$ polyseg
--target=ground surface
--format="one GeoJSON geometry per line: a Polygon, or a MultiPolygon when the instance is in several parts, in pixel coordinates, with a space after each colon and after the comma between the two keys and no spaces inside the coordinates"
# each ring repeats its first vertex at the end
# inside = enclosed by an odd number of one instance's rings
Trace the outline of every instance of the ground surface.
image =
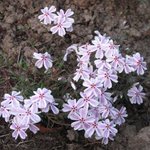
{"type": "MultiPolygon", "coordinates": [[[[13,89],[21,90],[25,96],[30,95],[37,87],[42,86],[52,89],[54,94],[58,99],[62,97],[68,89],[68,85],[57,82],[57,78],[64,74],[67,75],[74,70],[70,69],[74,67],[72,60],[64,65],[62,58],[67,47],[75,43],[85,43],[92,39],[94,31],[98,30],[102,33],[106,33],[120,45],[122,49],[130,49],[133,51],[139,51],[145,58],[148,64],[148,69],[150,69],[150,0],[43,0],[0,0],[0,101],[4,93],[8,93],[13,89]],[[64,39],[47,31],[50,29],[42,25],[37,18],[40,13],[40,9],[50,5],[55,5],[58,9],[62,8],[65,9],[70,8],[75,12],[74,17],[75,21],[73,33],[67,34],[64,39]],[[35,69],[32,57],[34,51],[38,51],[43,52],[47,51],[51,53],[54,59],[54,66],[50,74],[43,74],[43,70],[41,71],[35,69]]],[[[91,140],[85,140],[82,133],[80,134],[73,131],[61,117],[57,120],[50,121],[48,128],[40,129],[42,131],[35,135],[29,134],[27,141],[14,141],[6,124],[1,119],[0,124],[0,149],[3,150],[54,150],[72,150],[76,149],[99,150],[139,150],[148,150],[150,145],[150,139],[148,134],[150,122],[150,104],[149,100],[150,94],[150,71],[147,71],[142,80],[147,94],[147,98],[144,104],[138,107],[134,105],[129,111],[129,116],[126,123],[119,129],[119,132],[114,142],[110,142],[107,146],[102,146],[100,142],[91,140]]],[[[52,115],[50,118],[54,118],[52,115]]]]}

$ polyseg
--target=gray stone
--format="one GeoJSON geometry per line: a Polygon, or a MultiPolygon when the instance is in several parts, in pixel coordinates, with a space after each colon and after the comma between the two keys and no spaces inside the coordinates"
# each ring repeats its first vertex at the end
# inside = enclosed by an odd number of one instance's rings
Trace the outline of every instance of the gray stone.
{"type": "Polygon", "coordinates": [[[128,141],[128,150],[150,150],[150,127],[146,127],[142,129],[141,129],[137,135],[132,137],[133,138],[128,141]]]}

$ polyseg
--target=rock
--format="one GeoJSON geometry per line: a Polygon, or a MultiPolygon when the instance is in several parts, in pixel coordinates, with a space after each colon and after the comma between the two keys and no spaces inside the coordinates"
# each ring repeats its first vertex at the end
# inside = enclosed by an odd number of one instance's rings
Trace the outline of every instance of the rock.
{"type": "Polygon", "coordinates": [[[104,149],[98,146],[93,149],[95,150],[104,150],[104,149]]]}
{"type": "Polygon", "coordinates": [[[122,133],[124,136],[125,137],[129,139],[132,139],[136,134],[136,126],[132,125],[127,125],[124,129],[123,127],[124,131],[123,129],[122,133]]]}
{"type": "Polygon", "coordinates": [[[67,136],[70,141],[76,141],[74,140],[78,141],[78,133],[76,131],[72,130],[67,130],[67,134],[68,132],[67,136]]]}
{"type": "Polygon", "coordinates": [[[67,150],[78,150],[76,149],[81,150],[85,150],[80,146],[82,145],[74,144],[67,144],[67,150]]]}
{"type": "Polygon", "coordinates": [[[141,129],[137,135],[132,137],[128,142],[128,148],[126,149],[131,150],[149,150],[150,148],[150,126],[148,127],[144,127],[146,128],[141,129]]]}

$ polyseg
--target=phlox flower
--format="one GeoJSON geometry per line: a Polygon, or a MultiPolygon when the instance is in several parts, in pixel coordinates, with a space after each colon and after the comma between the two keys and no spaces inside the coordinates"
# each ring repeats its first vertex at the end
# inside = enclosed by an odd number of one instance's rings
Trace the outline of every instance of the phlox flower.
{"type": "Polygon", "coordinates": [[[11,124],[10,129],[14,130],[12,134],[12,135],[16,140],[18,137],[19,135],[21,139],[25,139],[27,136],[26,132],[25,132],[28,128],[29,126],[23,123],[22,121],[22,117],[20,116],[16,116],[18,117],[14,117],[12,122],[12,126],[11,124]]]}
{"type": "Polygon", "coordinates": [[[104,35],[101,35],[99,32],[99,36],[95,36],[94,40],[92,40],[93,48],[94,49],[96,50],[95,58],[98,58],[102,59],[104,55],[104,51],[106,46],[109,41],[109,38],[104,35]]]}
{"type": "Polygon", "coordinates": [[[88,68],[89,61],[87,60],[88,59],[82,56],[81,58],[78,54],[77,56],[77,62],[78,62],[77,66],[81,68],[88,68]]]}
{"type": "Polygon", "coordinates": [[[88,111],[88,115],[93,117],[95,120],[95,121],[99,121],[99,119],[102,119],[100,112],[99,105],[96,107],[91,107],[88,111]]]}
{"type": "Polygon", "coordinates": [[[32,103],[36,103],[38,108],[42,109],[45,108],[46,108],[48,101],[49,103],[53,102],[53,96],[51,95],[51,91],[45,88],[41,89],[42,88],[38,88],[36,92],[35,90],[34,93],[36,95],[31,96],[30,98],[32,102],[32,103]]]}
{"type": "Polygon", "coordinates": [[[56,16],[57,15],[53,13],[57,10],[56,9],[55,6],[51,6],[50,8],[46,7],[43,9],[41,9],[41,11],[43,14],[39,16],[38,15],[38,19],[42,22],[43,20],[43,24],[48,25],[46,24],[51,24],[52,20],[53,22],[56,16]]]}
{"type": "Polygon", "coordinates": [[[34,58],[38,60],[36,61],[35,66],[38,68],[42,68],[44,66],[46,70],[47,70],[52,67],[52,59],[50,54],[47,53],[49,52],[45,52],[43,55],[42,53],[38,53],[34,52],[33,57],[34,58]]]}
{"type": "Polygon", "coordinates": [[[54,34],[58,32],[58,35],[63,37],[66,33],[65,29],[70,28],[72,24],[71,22],[67,22],[66,23],[65,18],[58,17],[56,23],[56,25],[52,27],[51,26],[50,32],[51,30],[52,34],[54,34]]]}
{"type": "Polygon", "coordinates": [[[102,59],[104,55],[104,54],[101,42],[99,38],[97,37],[94,38],[96,39],[91,42],[95,45],[93,45],[93,49],[97,50],[96,51],[95,57],[98,58],[102,59]]]}
{"type": "Polygon", "coordinates": [[[75,70],[77,71],[73,74],[75,75],[73,79],[73,80],[77,82],[80,78],[83,80],[90,78],[89,77],[89,69],[85,67],[86,68],[79,67],[81,68],[75,70]]]}
{"type": "Polygon", "coordinates": [[[146,62],[144,62],[143,57],[140,56],[140,53],[137,53],[132,56],[134,57],[131,57],[130,62],[131,66],[135,69],[138,75],[143,75],[145,70],[147,70],[146,66],[146,62]]]}
{"type": "Polygon", "coordinates": [[[129,89],[127,94],[129,97],[130,102],[133,104],[139,104],[139,106],[142,102],[143,104],[143,98],[145,97],[145,93],[143,92],[143,88],[140,84],[137,88],[136,85],[132,85],[134,86],[130,89],[129,89]]]}
{"type": "Polygon", "coordinates": [[[86,93],[82,92],[80,94],[81,98],[78,100],[81,105],[85,107],[89,108],[89,105],[93,107],[97,107],[99,103],[97,99],[92,95],[87,95],[86,93]]]}
{"type": "Polygon", "coordinates": [[[116,52],[114,51],[119,50],[119,45],[115,45],[113,41],[114,40],[109,40],[109,41],[105,47],[105,54],[106,58],[111,56],[116,52]]]}
{"type": "Polygon", "coordinates": [[[24,101],[23,100],[23,95],[22,97],[21,92],[13,91],[12,91],[11,95],[9,94],[5,94],[4,97],[4,101],[1,102],[2,105],[6,107],[10,105],[13,107],[20,106],[20,102],[24,101]]]}
{"type": "Polygon", "coordinates": [[[124,70],[126,74],[130,74],[129,73],[134,71],[134,69],[131,65],[130,59],[131,61],[131,56],[126,55],[124,62],[124,67],[123,65],[124,69],[124,70]]]}
{"type": "Polygon", "coordinates": [[[108,56],[106,60],[107,62],[111,63],[111,67],[115,69],[116,71],[118,67],[123,69],[120,70],[123,70],[124,63],[124,59],[117,49],[113,51],[115,52],[114,53],[112,55],[108,56]]]}
{"type": "Polygon", "coordinates": [[[125,119],[124,118],[128,116],[126,110],[126,108],[122,106],[120,110],[116,109],[115,108],[116,113],[113,115],[113,119],[114,123],[120,125],[125,122],[125,119]]]}
{"type": "Polygon", "coordinates": [[[85,108],[81,108],[78,113],[73,113],[70,115],[70,119],[76,121],[71,124],[71,125],[74,129],[75,130],[82,130],[82,129],[86,130],[89,126],[89,124],[94,122],[95,121],[93,117],[87,115],[88,111],[88,109],[84,107],[85,108]]]}
{"type": "Polygon", "coordinates": [[[92,95],[93,93],[94,96],[98,96],[99,91],[100,93],[100,87],[101,89],[102,85],[101,81],[96,78],[95,79],[91,78],[92,79],[88,79],[84,80],[83,85],[83,86],[87,88],[83,91],[88,95],[92,95]]]}
{"type": "Polygon", "coordinates": [[[100,123],[100,127],[103,133],[103,137],[105,138],[109,138],[110,134],[111,135],[115,136],[118,131],[117,130],[115,127],[115,124],[111,121],[108,119],[106,119],[106,120],[100,123]]]}
{"type": "Polygon", "coordinates": [[[30,122],[37,123],[41,121],[41,118],[36,114],[40,112],[36,112],[37,110],[35,107],[35,105],[32,105],[28,108],[25,107],[21,108],[22,107],[13,108],[11,109],[11,113],[16,116],[22,116],[22,123],[28,125],[30,122]]]}
{"type": "Polygon", "coordinates": [[[107,69],[111,69],[111,67],[110,63],[105,60],[98,59],[94,61],[95,64],[97,68],[102,70],[107,69]]]}
{"type": "Polygon", "coordinates": [[[73,99],[70,99],[66,102],[69,104],[64,103],[66,104],[63,104],[63,108],[62,111],[65,112],[69,112],[68,117],[69,118],[71,117],[69,116],[73,113],[74,113],[78,112],[81,107],[83,107],[83,103],[79,101],[76,101],[76,99],[72,100],[73,99]]]}
{"type": "Polygon", "coordinates": [[[111,103],[109,103],[102,105],[100,103],[99,108],[99,112],[101,113],[102,117],[103,118],[107,118],[110,114],[114,114],[115,113],[111,103]]]}
{"type": "Polygon", "coordinates": [[[60,10],[61,11],[57,12],[58,16],[58,18],[64,18],[65,20],[65,22],[70,22],[72,25],[74,23],[74,19],[69,17],[71,16],[75,13],[70,9],[67,9],[67,11],[65,13],[64,10],[60,9],[60,10]]]}
{"type": "Polygon", "coordinates": [[[88,129],[85,130],[85,137],[91,137],[94,133],[95,132],[97,136],[102,136],[102,132],[100,124],[100,122],[96,121],[92,122],[94,123],[90,123],[88,129]]]}
{"type": "Polygon", "coordinates": [[[112,96],[111,98],[112,93],[106,92],[107,89],[105,88],[101,88],[100,91],[99,95],[98,93],[98,98],[100,105],[105,105],[110,101],[112,100],[112,96]]]}
{"type": "Polygon", "coordinates": [[[64,10],[61,9],[59,12],[56,13],[58,14],[57,19],[61,18],[59,19],[64,19],[65,24],[66,23],[69,23],[70,25],[70,26],[66,28],[66,31],[72,32],[73,31],[73,27],[72,24],[74,23],[74,19],[70,17],[75,13],[70,9],[67,9],[67,11],[65,13],[64,10]]]}
{"type": "Polygon", "coordinates": [[[110,70],[104,70],[98,69],[98,78],[103,84],[105,88],[111,88],[112,86],[112,81],[116,83],[118,82],[118,77],[114,71],[110,70]]]}
{"type": "Polygon", "coordinates": [[[81,46],[79,46],[79,50],[78,55],[81,55],[82,57],[82,59],[89,61],[91,54],[96,50],[92,47],[94,46],[88,43],[85,44],[81,46]]]}

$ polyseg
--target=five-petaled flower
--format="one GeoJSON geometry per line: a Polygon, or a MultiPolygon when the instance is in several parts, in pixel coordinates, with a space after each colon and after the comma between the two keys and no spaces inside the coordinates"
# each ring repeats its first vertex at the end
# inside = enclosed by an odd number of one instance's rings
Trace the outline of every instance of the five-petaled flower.
{"type": "Polygon", "coordinates": [[[84,130],[88,128],[90,123],[93,123],[94,122],[94,118],[90,116],[88,116],[88,109],[84,107],[85,108],[81,108],[79,111],[79,113],[73,113],[70,115],[70,119],[74,120],[75,122],[74,121],[71,125],[74,129],[75,130],[80,130],[84,129],[84,130]]]}
{"type": "Polygon", "coordinates": [[[92,94],[96,96],[98,96],[99,91],[100,93],[100,89],[102,86],[102,84],[100,80],[98,80],[98,78],[93,79],[92,77],[91,79],[87,79],[83,82],[83,86],[86,87],[85,91],[84,92],[88,95],[92,95],[92,94]]]}
{"type": "Polygon", "coordinates": [[[78,100],[81,105],[88,108],[90,107],[88,106],[97,107],[99,103],[97,99],[92,95],[87,95],[86,93],[82,92],[80,93],[81,97],[79,100],[78,100]]]}
{"type": "Polygon", "coordinates": [[[54,26],[49,30],[53,33],[51,34],[54,34],[58,32],[58,35],[63,37],[66,33],[65,29],[70,28],[72,24],[71,22],[67,22],[66,23],[65,18],[58,18],[55,26],[54,26]]]}
{"type": "Polygon", "coordinates": [[[77,99],[72,100],[70,99],[66,102],[68,102],[68,104],[64,103],[66,104],[63,104],[63,108],[62,111],[65,112],[70,112],[68,116],[68,119],[72,113],[74,113],[78,112],[81,107],[83,106],[82,102],[78,101],[75,100],[77,99]]]}
{"type": "Polygon", "coordinates": [[[85,131],[85,137],[91,137],[94,133],[95,131],[96,133],[96,135],[101,136],[102,136],[102,132],[100,124],[100,121],[94,121],[94,122],[89,124],[89,128],[85,131]]]}
{"type": "Polygon", "coordinates": [[[38,19],[40,19],[41,23],[43,20],[43,24],[48,25],[46,24],[51,24],[52,20],[53,22],[56,16],[57,15],[53,13],[57,10],[56,9],[55,6],[51,6],[50,8],[46,7],[43,9],[41,9],[41,11],[43,14],[39,16],[38,15],[38,19]]]}
{"type": "Polygon", "coordinates": [[[115,127],[115,124],[108,119],[106,119],[106,120],[100,123],[100,127],[103,133],[103,137],[108,138],[109,138],[109,137],[111,133],[114,137],[118,131],[117,130],[115,127]]]}
{"type": "Polygon", "coordinates": [[[12,122],[12,126],[11,124],[10,129],[14,130],[12,134],[12,135],[16,140],[18,137],[19,135],[21,139],[25,139],[27,136],[26,132],[24,132],[28,129],[28,125],[24,124],[22,121],[22,117],[14,117],[13,121],[12,122]]]}
{"type": "Polygon", "coordinates": [[[34,52],[33,57],[34,58],[38,60],[36,61],[35,66],[38,68],[42,68],[44,66],[46,70],[47,70],[52,67],[52,59],[50,54],[47,53],[49,52],[45,52],[43,55],[42,53],[38,53],[34,52]]]}
{"type": "Polygon", "coordinates": [[[23,95],[22,97],[21,92],[13,91],[12,91],[11,95],[9,94],[5,94],[4,97],[4,101],[1,102],[1,104],[6,106],[6,107],[10,105],[12,105],[12,107],[20,106],[20,103],[18,103],[23,101],[23,95]]]}
{"type": "Polygon", "coordinates": [[[31,96],[30,98],[32,102],[32,103],[36,103],[38,108],[42,108],[40,109],[46,108],[47,104],[48,103],[52,103],[53,102],[53,98],[51,94],[51,91],[45,88],[41,89],[42,88],[38,88],[36,92],[35,90],[34,93],[36,95],[31,96]]]}
{"type": "Polygon", "coordinates": [[[98,78],[103,84],[105,89],[106,88],[111,88],[112,86],[112,81],[116,83],[118,82],[118,77],[116,73],[114,71],[110,70],[102,70],[98,69],[98,78]]]}
{"type": "Polygon", "coordinates": [[[135,86],[137,85],[132,85],[134,86],[130,89],[129,89],[127,94],[129,97],[130,101],[132,104],[136,104],[136,103],[140,105],[142,102],[143,104],[143,98],[145,97],[145,93],[143,91],[143,87],[141,85],[135,86]]]}
{"type": "Polygon", "coordinates": [[[21,120],[22,118],[22,123],[26,125],[30,124],[30,122],[35,123],[37,123],[41,121],[41,117],[40,119],[39,115],[36,115],[40,112],[37,112],[37,108],[36,110],[35,105],[31,105],[29,108],[23,107],[12,108],[11,110],[11,114],[18,116],[22,116],[21,120]]]}
{"type": "Polygon", "coordinates": [[[125,117],[127,117],[128,116],[126,110],[126,108],[122,106],[120,110],[115,109],[116,112],[114,116],[113,114],[113,119],[115,123],[116,124],[120,125],[125,122],[125,117]]]}
{"type": "Polygon", "coordinates": [[[140,53],[137,53],[132,56],[134,57],[131,57],[130,62],[131,66],[133,66],[133,67],[136,71],[138,75],[143,75],[144,74],[144,70],[147,70],[146,63],[146,61],[145,63],[143,57],[140,56],[140,53]]]}

